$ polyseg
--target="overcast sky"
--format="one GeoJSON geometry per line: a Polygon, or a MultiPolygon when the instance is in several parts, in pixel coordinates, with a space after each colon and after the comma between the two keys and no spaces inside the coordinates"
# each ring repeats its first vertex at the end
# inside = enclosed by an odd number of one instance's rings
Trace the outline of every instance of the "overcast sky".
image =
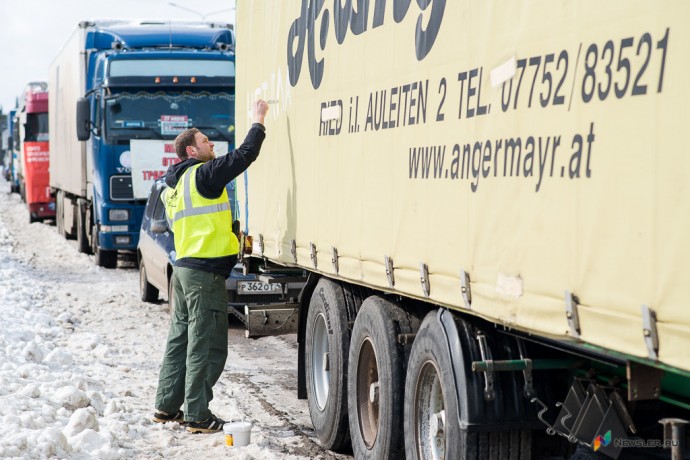
{"type": "Polygon", "coordinates": [[[47,80],[49,65],[78,22],[87,19],[135,18],[140,19],[202,19],[202,15],[207,15],[206,20],[235,24],[235,0],[176,0],[172,2],[181,7],[170,6],[169,0],[0,0],[0,104],[5,114],[15,106],[15,100],[28,81],[47,80]],[[186,12],[181,6],[199,13],[186,12]]]}

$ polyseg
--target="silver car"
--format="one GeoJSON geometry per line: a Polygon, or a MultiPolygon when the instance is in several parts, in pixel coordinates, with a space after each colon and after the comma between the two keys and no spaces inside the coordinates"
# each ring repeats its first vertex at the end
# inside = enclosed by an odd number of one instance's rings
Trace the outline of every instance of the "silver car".
{"type": "MultiPolygon", "coordinates": [[[[160,292],[165,292],[170,306],[172,295],[171,284],[172,268],[176,257],[173,234],[166,222],[164,205],[160,197],[167,187],[162,179],[155,182],[151,189],[144,212],[137,251],[137,257],[140,274],[140,295],[143,302],[158,302],[160,292]]],[[[275,304],[295,303],[304,284],[304,281],[293,281],[304,272],[295,273],[293,269],[284,270],[280,273],[271,275],[272,281],[280,281],[281,277],[287,282],[277,282],[267,283],[260,280],[257,274],[244,274],[242,265],[238,264],[234,267],[226,281],[228,293],[228,311],[246,324],[251,306],[267,306],[275,304]]],[[[230,196],[234,196],[234,182],[229,185],[230,196]]],[[[231,202],[231,209],[234,215],[234,207],[231,202]]]]}

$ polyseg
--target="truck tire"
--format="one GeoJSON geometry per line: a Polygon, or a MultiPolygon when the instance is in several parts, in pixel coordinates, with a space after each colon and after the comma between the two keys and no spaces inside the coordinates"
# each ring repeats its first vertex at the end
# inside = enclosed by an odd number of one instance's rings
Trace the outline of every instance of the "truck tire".
{"type": "Polygon", "coordinates": [[[88,240],[87,235],[86,217],[83,206],[79,204],[77,206],[77,236],[76,234],[77,242],[77,249],[79,253],[90,254],[91,252],[91,247],[88,240]]]}
{"type": "Polygon", "coordinates": [[[398,343],[398,335],[412,333],[418,328],[419,322],[416,317],[408,315],[401,307],[394,303],[377,296],[371,296],[364,301],[355,321],[350,346],[348,369],[348,405],[350,432],[354,457],[358,459],[395,459],[404,457],[403,426],[404,378],[409,347],[398,343]]]}
{"type": "MultiPolygon", "coordinates": [[[[56,224],[57,230],[59,235],[66,239],[73,239],[77,236],[73,233],[69,233],[65,224],[65,193],[62,191],[58,191],[56,195],[56,224]]],[[[67,206],[72,206],[71,201],[69,201],[67,206]]]]}
{"type": "Polygon", "coordinates": [[[305,359],[308,406],[315,433],[324,448],[330,450],[339,451],[346,447],[349,442],[347,407],[347,366],[350,335],[347,310],[342,286],[326,278],[322,278],[317,285],[311,299],[307,316],[305,343],[305,359]]]}
{"type": "Polygon", "coordinates": [[[92,248],[96,265],[105,268],[111,269],[116,268],[117,264],[117,251],[107,250],[101,250],[99,246],[98,239],[97,225],[92,226],[92,248]]]}
{"type": "Polygon", "coordinates": [[[415,338],[408,364],[405,388],[404,411],[404,428],[406,460],[429,459],[501,460],[522,460],[531,458],[531,431],[479,432],[469,432],[459,426],[459,416],[462,402],[458,399],[446,337],[436,321],[432,321],[433,312],[427,316],[415,338]]]}
{"type": "Polygon", "coordinates": [[[63,204],[63,226],[64,230],[65,238],[69,240],[75,240],[77,237],[76,228],[77,224],[76,220],[75,205],[71,199],[70,199],[66,205],[72,207],[71,213],[72,217],[72,221],[69,227],[65,226],[64,213],[64,201],[63,204]]]}
{"type": "Polygon", "coordinates": [[[142,259],[139,266],[139,278],[140,296],[142,301],[152,303],[157,301],[159,294],[159,290],[149,283],[146,272],[146,268],[142,259]]]}

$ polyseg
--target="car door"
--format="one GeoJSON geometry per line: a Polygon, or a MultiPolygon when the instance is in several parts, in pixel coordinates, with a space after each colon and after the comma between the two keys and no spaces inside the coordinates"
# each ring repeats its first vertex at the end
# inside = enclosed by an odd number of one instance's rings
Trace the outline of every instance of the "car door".
{"type": "MultiPolygon", "coordinates": [[[[167,287],[168,283],[167,274],[168,266],[170,262],[170,252],[174,249],[173,236],[172,232],[168,227],[166,222],[166,231],[161,233],[150,232],[154,243],[150,249],[151,269],[150,282],[163,292],[167,292],[167,287]]],[[[151,217],[152,221],[165,222],[165,207],[160,197],[166,187],[163,184],[157,191],[157,195],[154,202],[150,203],[153,207],[153,211],[151,217]]],[[[155,198],[152,195],[151,199],[155,198]]]]}

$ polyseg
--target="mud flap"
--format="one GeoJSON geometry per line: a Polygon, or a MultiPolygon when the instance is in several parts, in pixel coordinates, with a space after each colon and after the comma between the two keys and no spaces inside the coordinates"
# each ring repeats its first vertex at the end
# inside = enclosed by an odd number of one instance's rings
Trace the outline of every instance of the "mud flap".
{"type": "Polygon", "coordinates": [[[298,328],[299,310],[299,304],[295,303],[285,303],[283,304],[259,305],[245,306],[245,319],[246,329],[245,334],[247,338],[255,338],[265,336],[280,335],[296,333],[298,328]]]}
{"type": "Polygon", "coordinates": [[[519,373],[498,373],[492,379],[493,396],[488,398],[482,376],[471,370],[473,362],[483,360],[478,339],[480,335],[484,337],[486,343],[493,352],[493,359],[508,359],[518,356],[517,344],[513,338],[485,328],[480,328],[470,321],[452,313],[445,309],[439,309],[436,317],[447,339],[449,355],[451,359],[458,401],[462,401],[458,422],[460,427],[469,431],[502,431],[532,429],[539,426],[534,409],[523,395],[524,381],[519,373]]]}

